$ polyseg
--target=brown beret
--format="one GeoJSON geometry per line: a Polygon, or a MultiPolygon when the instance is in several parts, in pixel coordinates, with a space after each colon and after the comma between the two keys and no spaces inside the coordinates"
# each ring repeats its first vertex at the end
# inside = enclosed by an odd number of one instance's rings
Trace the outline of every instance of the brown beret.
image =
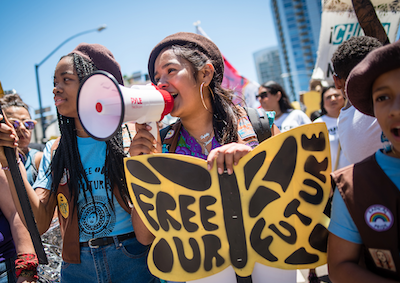
{"type": "Polygon", "coordinates": [[[90,61],[100,70],[106,71],[112,74],[118,82],[119,84],[123,85],[123,80],[120,68],[120,66],[114,57],[110,50],[108,50],[104,45],[96,44],[80,43],[70,54],[74,53],[79,55],[90,61]]]}
{"type": "Polygon", "coordinates": [[[353,106],[363,113],[370,116],[374,116],[372,93],[372,87],[375,81],[380,75],[398,68],[400,68],[400,41],[380,47],[374,50],[365,57],[351,72],[346,83],[346,92],[353,106]]]}
{"type": "Polygon", "coordinates": [[[218,83],[221,84],[222,83],[224,68],[224,63],[223,58],[217,46],[209,39],[201,35],[193,33],[184,32],[180,32],[168,36],[165,38],[155,46],[150,55],[148,65],[148,70],[151,81],[155,84],[154,75],[154,64],[156,59],[161,51],[165,48],[174,45],[179,45],[181,46],[189,43],[193,43],[196,49],[205,55],[209,59],[210,59],[213,65],[215,70],[215,75],[218,83]]]}

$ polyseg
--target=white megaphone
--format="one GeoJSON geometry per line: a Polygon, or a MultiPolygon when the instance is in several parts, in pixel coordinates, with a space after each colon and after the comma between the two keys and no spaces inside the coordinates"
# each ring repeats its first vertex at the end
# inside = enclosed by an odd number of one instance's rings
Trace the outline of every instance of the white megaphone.
{"type": "Polygon", "coordinates": [[[135,85],[130,88],[119,85],[115,78],[107,72],[103,71],[96,71],[85,78],[79,87],[77,98],[77,110],[79,119],[85,131],[94,139],[103,141],[108,140],[116,133],[121,125],[126,122],[149,123],[152,128],[151,134],[157,139],[157,127],[155,122],[162,120],[165,115],[169,114],[173,107],[173,97],[166,90],[161,90],[153,85],[135,85]]]}

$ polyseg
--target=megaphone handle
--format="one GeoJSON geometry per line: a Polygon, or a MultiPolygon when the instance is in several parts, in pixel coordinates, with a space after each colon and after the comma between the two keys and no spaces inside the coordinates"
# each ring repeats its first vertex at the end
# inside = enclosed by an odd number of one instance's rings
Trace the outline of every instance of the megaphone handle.
{"type": "MultiPolygon", "coordinates": [[[[146,123],[152,128],[150,131],[150,132],[154,137],[157,143],[158,133],[158,129],[157,124],[154,120],[153,122],[146,123]]],[[[154,147],[156,147],[156,144],[154,144],[154,147]]]]}

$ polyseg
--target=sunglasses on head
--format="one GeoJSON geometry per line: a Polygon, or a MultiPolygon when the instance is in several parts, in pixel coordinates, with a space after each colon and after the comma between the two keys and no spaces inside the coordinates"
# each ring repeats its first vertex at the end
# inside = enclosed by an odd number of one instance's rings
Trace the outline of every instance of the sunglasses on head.
{"type": "MultiPolygon", "coordinates": [[[[22,122],[25,128],[29,130],[33,130],[35,126],[35,124],[33,120],[26,120],[22,122]]],[[[17,129],[21,126],[21,122],[18,120],[15,120],[11,121],[11,122],[15,129],[17,129]]]]}

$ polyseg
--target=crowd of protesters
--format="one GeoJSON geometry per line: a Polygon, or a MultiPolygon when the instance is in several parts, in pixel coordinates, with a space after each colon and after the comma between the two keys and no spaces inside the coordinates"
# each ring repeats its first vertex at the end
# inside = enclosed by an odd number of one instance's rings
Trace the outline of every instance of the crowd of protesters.
{"type": "MultiPolygon", "coordinates": [[[[150,273],[147,264],[147,255],[154,238],[130,202],[123,162],[124,157],[158,153],[170,153],[194,156],[206,160],[210,171],[216,165],[218,173],[232,174],[235,165],[258,145],[259,141],[245,108],[233,103],[234,92],[222,87],[224,60],[218,48],[211,40],[197,34],[181,32],[166,37],[157,44],[149,55],[148,66],[151,82],[160,89],[168,91],[175,101],[170,115],[179,119],[169,127],[167,135],[161,140],[150,133],[151,127],[145,124],[130,125],[135,130],[126,129],[124,143],[121,130],[108,141],[101,141],[91,138],[86,132],[78,116],[76,100],[81,82],[96,70],[106,71],[113,75],[119,84],[124,85],[119,64],[110,51],[102,45],[82,43],[59,60],[54,72],[54,98],[61,136],[47,143],[43,152],[30,148],[31,135],[36,123],[30,116],[28,107],[17,94],[6,95],[0,100],[2,111],[0,129],[0,237],[0,282],[36,282],[40,280],[37,273],[38,262],[28,231],[4,147],[14,148],[16,159],[38,229],[41,234],[48,230],[54,219],[58,217],[62,239],[62,253],[61,282],[163,282],[150,273]],[[103,219],[94,221],[99,211],[104,212],[103,219]]],[[[341,45],[332,57],[335,85],[321,89],[321,116],[313,122],[324,122],[328,126],[332,160],[332,186],[333,199],[329,229],[328,256],[329,279],[333,282],[395,282],[400,280],[399,232],[400,144],[400,42],[382,44],[377,39],[367,36],[352,38],[341,45]]],[[[259,110],[273,113],[269,129],[273,137],[298,126],[311,123],[311,119],[302,111],[294,109],[283,87],[274,82],[266,82],[259,87],[257,98],[261,105],[259,110]]],[[[295,272],[281,272],[281,282],[295,282],[295,272]]],[[[217,282],[219,277],[210,276],[203,282],[217,282]]],[[[319,282],[314,269],[309,282],[319,282]]],[[[251,282],[251,278],[237,278],[238,282],[251,282]]]]}

